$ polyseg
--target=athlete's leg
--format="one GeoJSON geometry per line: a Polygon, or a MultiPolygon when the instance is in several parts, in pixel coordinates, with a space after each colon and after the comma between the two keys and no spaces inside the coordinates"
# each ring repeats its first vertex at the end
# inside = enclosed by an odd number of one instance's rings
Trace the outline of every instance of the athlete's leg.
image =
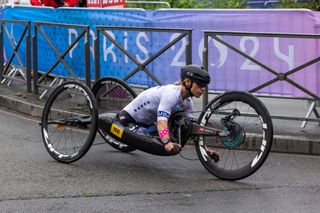
{"type": "Polygon", "coordinates": [[[136,123],[135,119],[133,118],[132,117],[129,113],[124,110],[122,110],[118,113],[117,117],[118,121],[125,126],[129,126],[127,125],[132,124],[136,123]]]}

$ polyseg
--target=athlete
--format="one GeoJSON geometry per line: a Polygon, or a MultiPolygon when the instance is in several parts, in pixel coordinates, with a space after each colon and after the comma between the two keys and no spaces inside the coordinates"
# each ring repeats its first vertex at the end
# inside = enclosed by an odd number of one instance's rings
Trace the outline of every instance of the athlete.
{"type": "MultiPolygon", "coordinates": [[[[118,115],[119,122],[126,126],[132,123],[142,124],[147,126],[156,123],[158,134],[165,147],[166,151],[173,154],[178,154],[181,150],[181,145],[172,142],[169,136],[168,124],[168,120],[172,112],[176,110],[182,110],[187,112],[187,116],[192,118],[193,106],[192,96],[198,98],[205,92],[206,87],[210,82],[210,77],[208,72],[198,65],[188,65],[181,68],[180,81],[176,83],[163,86],[159,86],[148,89],[141,93],[136,98],[120,111],[118,115]]],[[[215,161],[219,161],[219,153],[206,147],[207,152],[215,161]]]]}

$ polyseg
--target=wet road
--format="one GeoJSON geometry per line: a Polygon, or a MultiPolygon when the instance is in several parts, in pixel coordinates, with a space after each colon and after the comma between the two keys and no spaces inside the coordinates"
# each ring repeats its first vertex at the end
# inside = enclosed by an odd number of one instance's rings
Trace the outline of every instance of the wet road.
{"type": "MultiPolygon", "coordinates": [[[[292,155],[272,153],[259,171],[245,180],[235,182],[231,182],[219,180],[208,173],[197,160],[189,161],[178,156],[172,157],[158,157],[136,151],[131,154],[125,154],[114,150],[106,144],[94,145],[83,159],[68,165],[59,163],[53,160],[46,151],[42,143],[38,122],[0,108],[0,166],[1,170],[0,181],[0,206],[1,212],[238,212],[319,212],[320,202],[320,157],[316,156],[292,155]]],[[[193,147],[187,147],[182,153],[186,158],[196,159],[196,154],[193,147]]],[[[100,143],[101,139],[97,137],[95,143],[100,143]]]]}

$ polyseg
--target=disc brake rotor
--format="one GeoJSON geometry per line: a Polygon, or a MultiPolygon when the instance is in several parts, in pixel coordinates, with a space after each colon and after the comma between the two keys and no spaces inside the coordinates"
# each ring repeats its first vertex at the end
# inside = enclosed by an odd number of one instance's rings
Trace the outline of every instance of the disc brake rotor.
{"type": "Polygon", "coordinates": [[[222,143],[227,147],[230,149],[236,148],[237,147],[241,145],[244,141],[246,137],[245,131],[241,128],[239,124],[232,122],[231,121],[228,125],[228,127],[224,127],[223,131],[225,132],[229,132],[229,135],[227,136],[221,137],[222,143]]]}

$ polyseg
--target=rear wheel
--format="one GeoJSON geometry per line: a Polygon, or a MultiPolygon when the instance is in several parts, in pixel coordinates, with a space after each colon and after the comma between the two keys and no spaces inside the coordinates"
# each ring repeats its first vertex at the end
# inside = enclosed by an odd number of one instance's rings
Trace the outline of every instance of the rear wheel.
{"type": "Polygon", "coordinates": [[[56,160],[65,163],[70,163],[78,160],[86,154],[93,142],[96,134],[97,126],[97,110],[95,99],[91,91],[84,83],[76,81],[70,81],[63,83],[54,90],[49,97],[46,103],[43,111],[41,124],[43,141],[47,151],[56,160]]]}
{"type": "Polygon", "coordinates": [[[249,176],[259,169],[266,159],[269,153],[272,144],[273,134],[273,127],[271,118],[266,108],[262,102],[254,96],[248,93],[240,92],[228,92],[212,100],[206,107],[199,118],[198,123],[205,126],[208,126],[222,130],[223,136],[216,137],[214,136],[200,136],[196,142],[196,147],[197,153],[201,162],[208,171],[217,177],[228,180],[237,180],[245,178],[249,176]],[[220,161],[216,163],[211,159],[205,151],[206,147],[219,151],[220,157],[220,161]]]}
{"type": "MultiPolygon", "coordinates": [[[[117,113],[133,100],[137,96],[134,90],[127,84],[123,81],[117,78],[111,77],[106,77],[97,81],[93,86],[92,91],[95,96],[97,101],[98,111],[99,115],[103,114],[109,117],[115,117],[117,113]]],[[[136,148],[132,147],[120,142],[114,138],[110,140],[107,139],[113,136],[108,135],[108,137],[105,136],[104,132],[106,132],[99,128],[104,128],[102,127],[98,127],[98,132],[109,145],[118,150],[124,152],[130,152],[136,150],[136,148]]]]}

